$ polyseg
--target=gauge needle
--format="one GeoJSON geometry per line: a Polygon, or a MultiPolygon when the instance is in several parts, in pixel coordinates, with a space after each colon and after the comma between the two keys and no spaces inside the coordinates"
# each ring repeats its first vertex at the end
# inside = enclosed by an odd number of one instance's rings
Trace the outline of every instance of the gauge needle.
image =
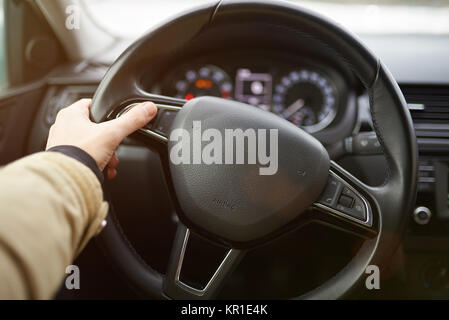
{"type": "Polygon", "coordinates": [[[292,115],[302,108],[304,105],[304,101],[303,99],[299,99],[297,100],[282,112],[282,116],[286,119],[287,119],[292,115]]]}

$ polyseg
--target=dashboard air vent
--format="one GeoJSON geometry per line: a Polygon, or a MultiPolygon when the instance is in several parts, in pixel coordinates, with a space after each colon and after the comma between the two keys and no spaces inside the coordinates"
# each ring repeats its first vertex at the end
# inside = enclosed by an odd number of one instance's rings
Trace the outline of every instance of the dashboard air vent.
{"type": "Polygon", "coordinates": [[[413,119],[416,134],[419,146],[421,151],[449,151],[449,86],[401,86],[401,88],[406,100],[413,119]]]}

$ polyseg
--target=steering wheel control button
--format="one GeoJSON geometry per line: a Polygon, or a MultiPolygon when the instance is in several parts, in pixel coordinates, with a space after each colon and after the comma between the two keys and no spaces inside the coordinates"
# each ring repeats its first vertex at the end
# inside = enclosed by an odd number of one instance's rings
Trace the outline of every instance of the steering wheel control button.
{"type": "Polygon", "coordinates": [[[335,207],[337,200],[342,188],[342,183],[332,176],[330,176],[328,182],[328,183],[319,201],[318,202],[331,207],[335,207]]]}
{"type": "Polygon", "coordinates": [[[425,225],[429,223],[432,216],[431,210],[426,207],[422,206],[420,206],[415,209],[413,213],[413,218],[416,223],[420,225],[425,225]]]}
{"type": "MultiPolygon", "coordinates": [[[[173,121],[178,113],[182,109],[182,105],[177,105],[181,102],[177,101],[173,101],[173,105],[169,105],[165,102],[164,104],[154,102],[158,108],[158,112],[154,118],[142,128],[138,130],[145,135],[164,143],[167,143],[173,121]]],[[[116,118],[118,118],[127,112],[136,105],[138,104],[137,102],[128,105],[119,112],[117,113],[116,118]]]]}
{"type": "Polygon", "coordinates": [[[154,131],[158,133],[167,137],[170,135],[170,129],[175,117],[178,112],[176,111],[159,109],[159,111],[154,121],[152,121],[154,124],[152,128],[154,131]]]}
{"type": "Polygon", "coordinates": [[[339,199],[338,204],[344,207],[348,208],[352,208],[354,202],[354,198],[353,197],[342,194],[339,199]]]}
{"type": "Polygon", "coordinates": [[[362,199],[354,194],[354,197],[352,197],[342,194],[339,199],[339,202],[336,208],[339,211],[354,218],[364,221],[366,220],[366,211],[365,206],[362,199]]]}
{"type": "Polygon", "coordinates": [[[363,202],[360,198],[357,198],[352,208],[349,208],[345,210],[345,213],[349,214],[349,215],[361,220],[366,220],[367,214],[366,216],[366,211],[365,206],[363,202]]]}
{"type": "Polygon", "coordinates": [[[347,196],[354,197],[355,197],[355,193],[350,189],[348,187],[344,187],[346,188],[343,188],[342,194],[347,196]]]}
{"type": "Polygon", "coordinates": [[[327,209],[335,214],[343,216],[370,225],[372,222],[367,219],[368,218],[369,210],[367,202],[363,197],[344,180],[332,172],[331,173],[328,179],[328,183],[318,202],[320,205],[324,205],[327,209]]]}

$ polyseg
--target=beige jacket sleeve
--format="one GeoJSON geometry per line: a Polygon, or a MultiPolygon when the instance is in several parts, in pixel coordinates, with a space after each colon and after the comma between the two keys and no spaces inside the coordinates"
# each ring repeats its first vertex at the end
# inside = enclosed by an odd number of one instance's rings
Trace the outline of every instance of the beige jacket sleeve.
{"type": "Polygon", "coordinates": [[[70,265],[89,240],[99,231],[102,220],[106,217],[108,206],[104,201],[101,186],[97,178],[89,168],[77,160],[57,152],[42,152],[21,159],[0,169],[0,299],[51,299],[64,279],[66,267],[70,265]]]}

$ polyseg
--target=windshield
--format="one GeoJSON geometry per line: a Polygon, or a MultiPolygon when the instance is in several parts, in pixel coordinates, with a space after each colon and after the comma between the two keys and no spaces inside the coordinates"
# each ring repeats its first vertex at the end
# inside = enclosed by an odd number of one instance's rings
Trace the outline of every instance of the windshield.
{"type": "MultiPolygon", "coordinates": [[[[291,0],[289,1],[313,10],[333,19],[354,32],[361,34],[384,34],[388,33],[413,34],[449,34],[449,0],[337,0],[311,1],[291,0]]],[[[172,16],[192,7],[210,2],[209,0],[88,0],[83,0],[83,7],[96,23],[108,32],[116,36],[127,38],[136,38],[148,29],[172,16]]]]}

